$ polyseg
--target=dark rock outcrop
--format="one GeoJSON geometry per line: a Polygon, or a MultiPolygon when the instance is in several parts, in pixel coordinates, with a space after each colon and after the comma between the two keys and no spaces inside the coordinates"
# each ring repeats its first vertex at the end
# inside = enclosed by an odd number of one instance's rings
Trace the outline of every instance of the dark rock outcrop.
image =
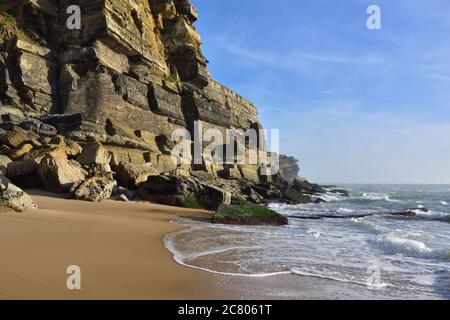
{"type": "Polygon", "coordinates": [[[212,223],[225,224],[250,225],[269,225],[282,226],[288,224],[288,219],[284,216],[266,207],[257,204],[239,203],[238,204],[226,205],[221,205],[213,216],[212,223]]]}
{"type": "Polygon", "coordinates": [[[231,194],[228,192],[215,186],[204,183],[194,178],[171,176],[150,176],[147,181],[140,186],[138,190],[138,194],[140,198],[158,203],[176,206],[186,206],[187,201],[191,203],[197,202],[199,207],[210,210],[215,210],[222,204],[229,204],[231,201],[231,194]]]}

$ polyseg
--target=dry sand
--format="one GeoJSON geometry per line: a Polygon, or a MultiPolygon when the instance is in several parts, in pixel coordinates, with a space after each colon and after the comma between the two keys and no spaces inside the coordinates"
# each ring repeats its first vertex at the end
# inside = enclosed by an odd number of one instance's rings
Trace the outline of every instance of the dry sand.
{"type": "Polygon", "coordinates": [[[30,194],[39,206],[40,210],[21,213],[0,213],[0,299],[222,299],[238,297],[220,286],[217,276],[178,265],[172,259],[171,255],[163,246],[163,235],[181,228],[169,222],[179,216],[208,217],[209,213],[205,212],[157,205],[146,203],[126,203],[108,200],[101,203],[91,203],[59,198],[42,192],[35,191],[30,194]],[[69,276],[66,272],[68,265],[78,265],[81,269],[81,290],[67,290],[66,281],[69,276]]]}

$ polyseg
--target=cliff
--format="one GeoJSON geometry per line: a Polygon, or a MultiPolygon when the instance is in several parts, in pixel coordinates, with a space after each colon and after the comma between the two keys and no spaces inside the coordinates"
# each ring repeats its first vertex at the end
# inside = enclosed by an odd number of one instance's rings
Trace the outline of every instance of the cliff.
{"type": "MultiPolygon", "coordinates": [[[[173,164],[170,151],[174,145],[170,136],[176,129],[186,129],[194,136],[194,121],[201,120],[205,131],[210,128],[229,129],[260,129],[257,110],[253,104],[211,78],[201,48],[201,39],[194,26],[198,16],[194,7],[186,0],[1,0],[0,7],[0,129],[1,154],[8,157],[7,174],[16,184],[42,185],[48,189],[67,191],[79,180],[86,180],[84,187],[89,188],[94,183],[113,188],[107,181],[91,180],[99,172],[111,172],[110,165],[119,184],[136,188],[151,175],[193,176],[203,181],[215,180],[215,185],[226,189],[238,197],[245,191],[248,197],[258,200],[261,193],[267,198],[274,197],[283,198],[279,188],[286,188],[286,181],[279,174],[271,177],[261,175],[262,164],[213,164],[204,160],[201,165],[173,164]],[[70,30],[66,25],[68,18],[67,8],[72,5],[81,7],[81,29],[70,30]],[[258,186],[260,194],[255,196],[256,191],[250,186],[258,186]]],[[[177,181],[190,190],[204,190],[204,186],[197,180],[177,181]]],[[[288,167],[286,180],[290,180],[296,172],[288,167]]]]}
{"type": "Polygon", "coordinates": [[[4,110],[13,108],[26,115],[65,114],[82,114],[83,127],[103,136],[103,140],[115,143],[118,139],[103,129],[108,122],[117,127],[118,135],[145,148],[149,146],[128,131],[122,125],[134,130],[148,130],[157,135],[166,134],[178,126],[189,127],[194,119],[225,127],[248,128],[258,120],[256,108],[240,96],[211,79],[207,67],[207,62],[200,49],[201,40],[192,23],[197,19],[197,13],[188,1],[127,0],[77,1],[82,13],[82,30],[69,30],[66,26],[66,8],[75,1],[28,0],[2,1],[0,8],[2,12],[0,38],[0,70],[1,74],[0,99],[4,110]]]}

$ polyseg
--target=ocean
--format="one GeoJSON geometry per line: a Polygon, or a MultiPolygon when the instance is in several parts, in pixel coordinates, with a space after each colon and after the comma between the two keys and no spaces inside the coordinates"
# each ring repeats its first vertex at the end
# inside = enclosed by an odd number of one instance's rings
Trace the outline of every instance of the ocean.
{"type": "Polygon", "coordinates": [[[165,245],[172,253],[176,261],[182,265],[233,278],[235,284],[240,282],[235,279],[264,278],[271,286],[260,286],[257,297],[272,297],[291,299],[315,297],[326,298],[445,299],[450,299],[450,185],[343,185],[338,187],[351,191],[350,198],[330,193],[321,196],[327,203],[298,205],[270,204],[271,208],[289,218],[289,225],[284,227],[260,227],[213,225],[208,222],[186,218],[175,222],[187,225],[187,229],[165,236],[165,245]],[[296,279],[310,283],[315,279],[325,282],[328,289],[323,292],[315,292],[320,286],[311,285],[308,290],[300,289],[296,292],[295,286],[285,290],[296,279]],[[393,214],[413,209],[417,213],[414,217],[393,214]],[[324,292],[332,288],[332,295],[324,292]],[[286,279],[277,284],[278,279],[286,279]]]}

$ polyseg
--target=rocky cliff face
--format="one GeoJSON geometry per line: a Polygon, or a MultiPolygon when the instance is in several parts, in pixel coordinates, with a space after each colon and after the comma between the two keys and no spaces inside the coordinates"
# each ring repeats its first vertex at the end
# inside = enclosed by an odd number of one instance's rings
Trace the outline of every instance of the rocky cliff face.
{"type": "Polygon", "coordinates": [[[127,157],[136,162],[160,162],[167,149],[165,145],[172,131],[178,128],[192,129],[195,120],[222,128],[242,128],[259,127],[257,110],[251,103],[212,79],[208,72],[207,61],[201,51],[201,40],[193,24],[197,18],[197,10],[186,0],[1,0],[0,8],[0,113],[23,117],[32,116],[56,127],[59,134],[83,142],[93,138],[107,145],[114,152],[114,146],[129,148],[130,152],[116,152],[116,157],[127,157]],[[82,30],[69,30],[66,26],[68,5],[77,4],[82,10],[82,30]]]}
{"type": "Polygon", "coordinates": [[[293,157],[284,155],[280,155],[279,158],[279,170],[282,177],[286,180],[290,182],[294,181],[295,179],[299,178],[300,169],[299,164],[299,160],[293,157]]]}
{"type": "MultiPolygon", "coordinates": [[[[211,208],[234,199],[260,202],[266,199],[297,201],[300,193],[310,190],[307,185],[289,182],[299,174],[295,159],[282,157],[281,172],[272,176],[262,174],[264,167],[262,163],[226,164],[213,164],[205,159],[198,164],[185,163],[177,164],[172,161],[171,152],[174,146],[171,136],[176,129],[187,129],[194,138],[194,122],[201,121],[203,131],[213,127],[223,132],[227,129],[261,129],[256,108],[248,101],[211,78],[207,68],[207,61],[201,51],[201,40],[193,24],[198,17],[195,8],[186,0],[0,0],[0,176],[6,176],[21,187],[39,187],[58,192],[72,192],[76,198],[99,201],[116,193],[118,187],[130,188],[132,192],[119,194],[123,198],[131,198],[137,189],[141,198],[155,199],[168,204],[193,203],[193,199],[211,208]],[[78,5],[81,10],[81,29],[69,30],[66,25],[69,16],[66,9],[71,5],[78,5]]],[[[267,151],[257,153],[260,158],[268,157],[267,151]]],[[[251,149],[248,141],[244,150],[247,156],[251,149]]],[[[8,181],[0,191],[6,193],[9,187],[8,181]]]]}

